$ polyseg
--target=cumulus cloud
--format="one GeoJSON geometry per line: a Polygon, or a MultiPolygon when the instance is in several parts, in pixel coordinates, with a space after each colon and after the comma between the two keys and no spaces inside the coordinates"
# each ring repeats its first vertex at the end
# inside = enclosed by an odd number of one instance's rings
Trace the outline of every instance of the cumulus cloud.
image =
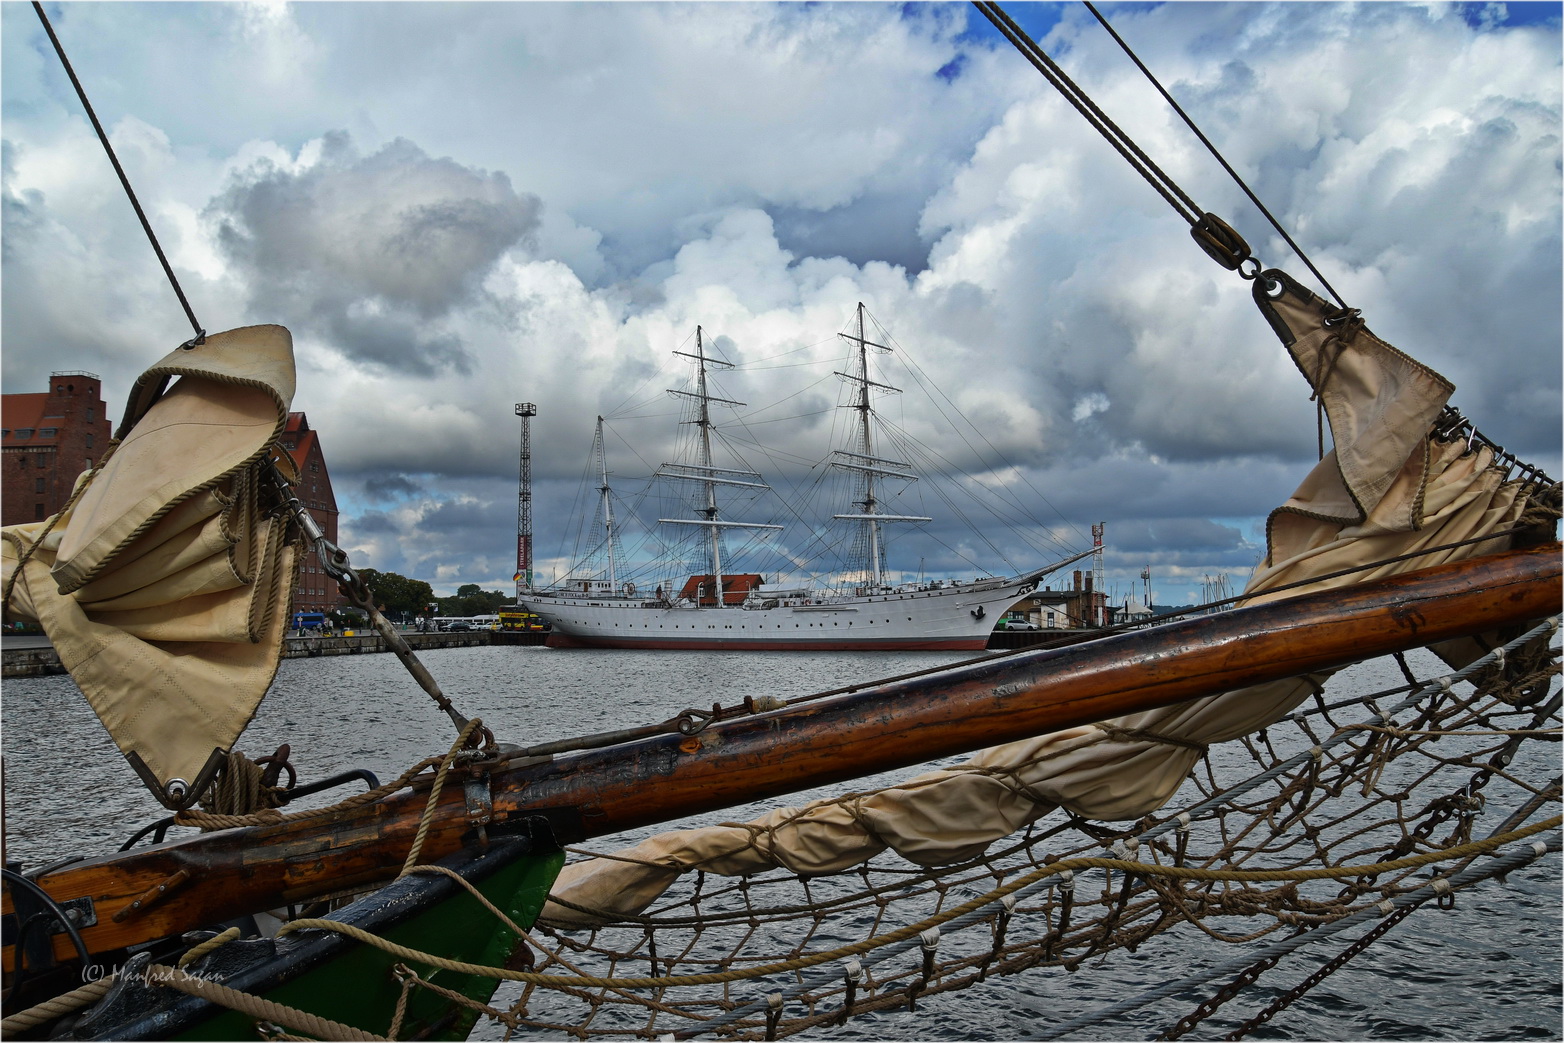
{"type": "Polygon", "coordinates": [[[427,374],[446,367],[470,373],[471,357],[459,337],[439,322],[471,298],[490,268],[507,251],[526,242],[538,227],[539,200],[515,192],[505,174],[477,172],[448,159],[434,159],[402,138],[362,157],[344,132],[325,135],[315,161],[297,170],[262,160],[239,174],[207,210],[225,255],[243,274],[252,291],[252,309],[280,314],[293,324],[325,328],[334,346],[353,360],[411,374],[427,374]]]}
{"type": "MultiPolygon", "coordinates": [[[[714,378],[725,396],[750,404],[732,415],[731,447],[799,500],[849,418],[840,401],[844,325],[862,300],[896,350],[875,360],[902,394],[881,401],[924,471],[1003,491],[1010,512],[958,528],[932,477],[906,490],[907,509],[941,521],[895,537],[896,568],[965,575],[999,560],[1028,565],[1108,522],[1109,583],[1127,591],[1145,566],[1157,572],[1158,600],[1195,600],[1204,574],[1245,572],[1263,541],[1264,514],[1287,496],[1315,457],[1313,404],[1239,278],[1210,264],[1166,205],[964,4],[468,4],[64,6],[59,22],[203,322],[213,329],[281,320],[293,330],[302,378],[297,403],[322,437],[342,510],[341,537],[357,563],[454,586],[505,587],[513,570],[519,401],[539,404],[531,431],[539,572],[566,568],[596,416],[610,417],[610,467],[627,485],[677,451],[677,387],[697,327],[737,367],[714,378]],[[936,422],[960,412],[960,435],[936,422]]],[[[1113,22],[1375,332],[1456,381],[1457,403],[1497,440],[1548,469],[1560,469],[1560,25],[1447,6],[1249,3],[1110,7],[1113,22]]],[[[57,365],[101,370],[111,394],[188,333],[73,101],[21,4],[3,8],[5,390],[30,390],[57,365]]],[[[1204,207],[1230,219],[1265,262],[1317,283],[1085,12],[1018,8],[1056,59],[1204,207]]]]}

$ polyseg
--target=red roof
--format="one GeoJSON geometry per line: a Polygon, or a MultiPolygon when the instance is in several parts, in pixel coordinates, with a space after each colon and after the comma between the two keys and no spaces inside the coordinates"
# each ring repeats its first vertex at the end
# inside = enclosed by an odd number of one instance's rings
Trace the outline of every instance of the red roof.
{"type": "Polygon", "coordinates": [[[24,442],[29,445],[46,445],[55,441],[54,437],[40,438],[37,433],[41,428],[61,426],[57,424],[46,424],[44,414],[49,393],[8,393],[0,397],[3,402],[3,429],[12,433],[5,440],[6,446],[24,442]],[[29,430],[35,432],[29,439],[19,440],[15,434],[18,430],[29,430]]]}
{"type": "Polygon", "coordinates": [[[295,465],[302,471],[311,449],[317,445],[316,433],[309,427],[304,412],[289,412],[285,427],[284,436],[285,445],[291,442],[292,448],[288,450],[295,465]]]}
{"type": "MultiPolygon", "coordinates": [[[[732,605],[741,604],[751,590],[759,587],[764,581],[760,574],[723,574],[723,604],[732,605]]],[[[716,590],[712,574],[691,575],[678,596],[683,599],[695,600],[698,590],[703,591],[700,603],[704,605],[716,605],[716,590]]]]}

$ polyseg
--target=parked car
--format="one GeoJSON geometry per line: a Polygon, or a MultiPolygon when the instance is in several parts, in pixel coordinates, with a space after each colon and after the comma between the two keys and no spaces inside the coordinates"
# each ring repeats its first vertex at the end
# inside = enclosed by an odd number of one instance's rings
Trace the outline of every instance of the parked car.
{"type": "Polygon", "coordinates": [[[1036,623],[1032,621],[1024,619],[1011,618],[1003,621],[1003,629],[1013,631],[1040,631],[1042,628],[1036,623]]]}
{"type": "Polygon", "coordinates": [[[442,629],[449,632],[460,631],[469,631],[473,629],[468,623],[456,621],[442,625],[442,629]]]}

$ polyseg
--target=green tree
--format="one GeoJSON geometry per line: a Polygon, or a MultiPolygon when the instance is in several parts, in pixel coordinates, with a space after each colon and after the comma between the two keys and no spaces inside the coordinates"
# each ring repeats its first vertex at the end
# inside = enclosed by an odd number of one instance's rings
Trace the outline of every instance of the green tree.
{"type": "Polygon", "coordinates": [[[439,598],[440,614],[444,616],[465,617],[497,614],[499,608],[512,603],[513,597],[501,591],[483,591],[477,584],[465,584],[457,589],[456,595],[439,598]]]}
{"type": "Polygon", "coordinates": [[[436,601],[431,585],[424,581],[410,579],[393,572],[382,572],[366,568],[358,571],[375,601],[386,613],[399,615],[403,614],[418,615],[426,612],[428,606],[436,601]]]}

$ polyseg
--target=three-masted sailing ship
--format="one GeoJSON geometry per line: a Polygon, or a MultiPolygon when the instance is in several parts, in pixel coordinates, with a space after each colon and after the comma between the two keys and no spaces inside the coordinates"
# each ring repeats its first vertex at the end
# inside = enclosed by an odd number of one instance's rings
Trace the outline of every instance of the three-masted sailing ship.
{"type": "Polygon", "coordinates": [[[784,530],[782,524],[737,520],[724,514],[723,494],[729,490],[755,492],[770,490],[761,473],[714,464],[712,404],[739,406],[743,404],[711,393],[709,369],[732,365],[708,353],[702,328],[696,327],[694,352],[674,352],[694,364],[692,390],[669,390],[691,403],[695,459],[660,466],[655,477],[695,487],[694,517],[659,517],[659,525],[702,529],[705,570],[653,587],[620,578],[615,554],[616,536],[600,416],[593,450],[599,472],[605,565],[591,573],[577,565],[558,588],[523,594],[518,603],[551,624],[550,646],[663,649],[854,650],[982,650],[1002,613],[1036,589],[1042,577],[1088,555],[1088,550],[1010,577],[892,582],[885,555],[885,525],[931,523],[934,518],[886,511],[881,486],[887,481],[918,481],[911,464],[881,456],[876,437],[873,393],[899,390],[874,378],[869,363],[870,350],[891,351],[865,335],[865,306],[859,302],[851,332],[840,334],[853,345],[849,371],[835,373],[850,386],[849,407],[855,412],[852,448],[833,450],[827,463],[854,476],[853,510],[832,515],[831,521],[853,525],[857,563],[843,583],[826,589],[811,585],[769,588],[762,573],[728,571],[723,534],[728,529],[770,534],[784,530]]]}

